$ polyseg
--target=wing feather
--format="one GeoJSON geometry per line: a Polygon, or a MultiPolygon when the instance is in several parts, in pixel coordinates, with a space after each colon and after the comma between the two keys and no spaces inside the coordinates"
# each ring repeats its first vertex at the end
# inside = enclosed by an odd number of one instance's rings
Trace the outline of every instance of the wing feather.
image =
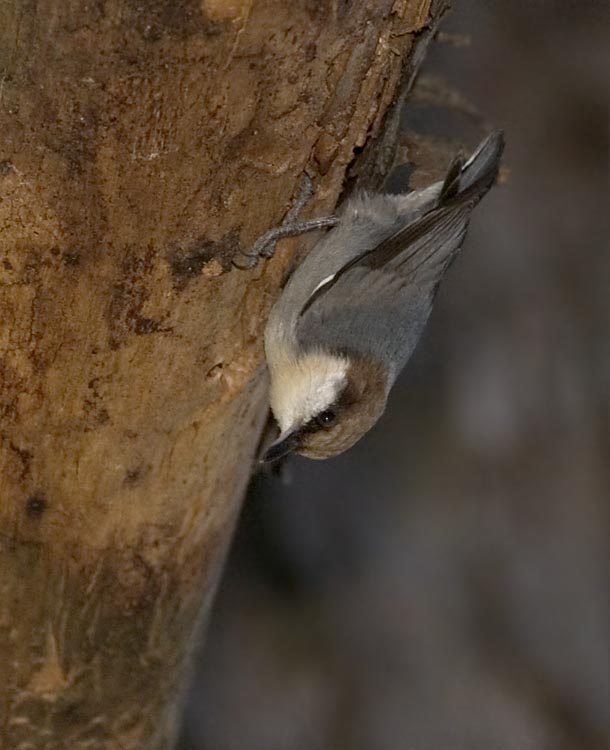
{"type": "Polygon", "coordinates": [[[304,346],[319,347],[327,351],[351,350],[364,356],[373,356],[389,363],[396,375],[414,349],[431,311],[433,300],[441,279],[459,251],[466,233],[472,209],[490,188],[496,177],[503,145],[502,133],[497,132],[490,135],[467,162],[457,158],[449,170],[436,206],[383,241],[358,255],[316,288],[302,308],[296,334],[304,346]]]}

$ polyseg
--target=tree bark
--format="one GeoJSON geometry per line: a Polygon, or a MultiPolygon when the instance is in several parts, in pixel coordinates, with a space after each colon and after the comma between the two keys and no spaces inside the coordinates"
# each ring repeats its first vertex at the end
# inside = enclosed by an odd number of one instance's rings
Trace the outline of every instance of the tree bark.
{"type": "Polygon", "coordinates": [[[262,339],[265,318],[287,272],[290,255],[281,249],[274,260],[248,272],[232,269],[231,258],[282,218],[304,170],[313,177],[318,191],[305,214],[332,211],[356,148],[369,156],[366,174],[381,173],[389,150],[369,147],[388,129],[392,106],[417,66],[442,6],[429,0],[278,1],[268,0],[4,0],[0,9],[0,747],[7,750],[161,749],[173,746],[192,640],[210,605],[267,412],[262,339]]]}

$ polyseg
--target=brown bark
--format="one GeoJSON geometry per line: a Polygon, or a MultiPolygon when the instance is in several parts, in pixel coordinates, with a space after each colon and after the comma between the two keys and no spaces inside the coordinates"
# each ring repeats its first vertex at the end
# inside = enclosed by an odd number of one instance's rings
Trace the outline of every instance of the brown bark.
{"type": "Polygon", "coordinates": [[[367,148],[384,128],[384,117],[419,60],[417,40],[426,40],[439,9],[428,0],[281,1],[263,0],[73,0],[69,2],[5,0],[0,9],[0,747],[8,749],[171,748],[189,653],[199,620],[208,610],[267,411],[261,331],[287,268],[287,251],[249,273],[231,269],[231,257],[282,218],[304,169],[314,177],[318,192],[307,213],[332,210],[357,146],[382,170],[388,148],[367,148]]]}

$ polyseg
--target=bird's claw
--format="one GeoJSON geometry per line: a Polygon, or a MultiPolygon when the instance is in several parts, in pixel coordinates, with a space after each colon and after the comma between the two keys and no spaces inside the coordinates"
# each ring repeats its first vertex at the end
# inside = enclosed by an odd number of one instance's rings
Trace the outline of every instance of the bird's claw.
{"type": "Polygon", "coordinates": [[[233,265],[240,270],[250,270],[256,266],[259,258],[269,259],[273,257],[278,241],[285,238],[295,236],[318,229],[333,226],[337,223],[336,217],[329,217],[299,222],[297,218],[299,213],[312,196],[314,192],[313,183],[306,173],[301,179],[296,198],[292,206],[286,214],[281,225],[270,230],[258,238],[250,250],[240,252],[241,257],[247,260],[233,259],[233,265]]]}

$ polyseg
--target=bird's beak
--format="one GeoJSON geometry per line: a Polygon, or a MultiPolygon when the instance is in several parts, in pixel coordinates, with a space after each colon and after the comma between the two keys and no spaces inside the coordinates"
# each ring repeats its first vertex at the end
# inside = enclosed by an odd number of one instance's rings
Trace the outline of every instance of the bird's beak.
{"type": "Polygon", "coordinates": [[[287,431],[282,433],[279,437],[264,453],[260,460],[263,463],[277,460],[285,456],[297,448],[299,443],[299,434],[298,430],[287,431]]]}

